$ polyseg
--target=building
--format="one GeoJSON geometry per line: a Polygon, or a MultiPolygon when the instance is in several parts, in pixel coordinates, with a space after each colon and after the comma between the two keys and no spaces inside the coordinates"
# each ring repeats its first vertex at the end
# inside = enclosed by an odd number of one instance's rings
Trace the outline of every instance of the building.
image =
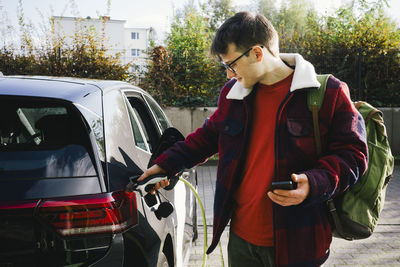
{"type": "Polygon", "coordinates": [[[126,52],[125,55],[127,62],[132,62],[138,65],[142,66],[146,65],[146,58],[151,39],[154,40],[154,30],[151,28],[124,28],[124,37],[125,43],[124,41],[125,46],[124,48],[126,52]]]}
{"type": "Polygon", "coordinates": [[[141,66],[146,66],[146,55],[151,39],[154,39],[154,32],[153,28],[125,28],[126,20],[114,20],[106,16],[96,19],[89,17],[85,18],[67,17],[53,16],[55,28],[55,32],[60,36],[64,36],[67,44],[71,43],[73,35],[80,29],[91,28],[95,30],[99,36],[105,35],[105,40],[104,42],[110,54],[122,53],[121,59],[123,64],[132,63],[141,66]]]}

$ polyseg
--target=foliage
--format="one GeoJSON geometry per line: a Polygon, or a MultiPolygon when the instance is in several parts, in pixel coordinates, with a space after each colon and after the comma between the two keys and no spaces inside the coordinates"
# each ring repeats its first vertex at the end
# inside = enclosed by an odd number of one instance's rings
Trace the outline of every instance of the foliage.
{"type": "MultiPolygon", "coordinates": [[[[400,102],[398,77],[400,65],[399,52],[399,29],[383,14],[382,9],[387,4],[386,0],[372,2],[365,0],[353,0],[349,6],[340,8],[334,16],[321,16],[304,0],[284,0],[278,8],[273,0],[258,0],[256,4],[258,11],[271,20],[279,33],[281,52],[297,52],[313,63],[318,73],[331,73],[348,84],[353,98],[366,100],[377,106],[396,106],[400,102]]],[[[193,2],[189,1],[185,9],[176,16],[165,48],[157,47],[152,51],[150,67],[141,82],[142,86],[153,94],[158,100],[167,105],[203,105],[215,102],[219,87],[224,83],[225,75],[209,57],[206,52],[211,42],[212,34],[224,20],[233,15],[235,11],[230,0],[209,0],[201,6],[201,13],[196,11],[193,2]]]]}
{"type": "Polygon", "coordinates": [[[148,69],[144,74],[144,77],[140,81],[140,86],[146,90],[160,103],[165,103],[170,98],[169,95],[174,95],[176,94],[175,90],[177,87],[172,75],[171,64],[172,66],[171,58],[166,49],[162,46],[158,46],[153,48],[150,54],[150,65],[148,69]]]}
{"type": "Polygon", "coordinates": [[[233,16],[235,12],[234,8],[232,4],[232,0],[208,0],[208,2],[202,5],[202,8],[205,19],[207,23],[208,28],[210,32],[215,32],[224,21],[233,16]]]}
{"type": "MultiPolygon", "coordinates": [[[[121,54],[112,55],[108,52],[111,48],[104,45],[105,36],[104,27],[108,20],[103,19],[103,30],[99,34],[92,28],[79,28],[73,36],[61,37],[56,34],[54,20],[49,21],[44,35],[37,38],[32,37],[33,27],[24,16],[22,1],[18,0],[18,18],[19,40],[17,46],[11,35],[12,27],[5,25],[7,19],[3,11],[0,15],[0,70],[5,74],[32,74],[125,80],[133,78],[162,104],[180,106],[215,105],[219,94],[219,90],[226,80],[226,73],[219,67],[219,63],[210,57],[208,50],[211,44],[212,36],[220,24],[236,12],[231,0],[204,0],[197,11],[194,0],[188,0],[186,7],[177,13],[164,47],[151,43],[148,68],[143,69],[140,76],[134,77],[128,73],[130,65],[124,65],[120,62],[121,54]]],[[[304,0],[283,0],[278,8],[273,0],[253,0],[258,11],[271,20],[280,35],[280,52],[297,52],[313,63],[318,73],[331,73],[348,84],[353,98],[365,100],[376,106],[400,106],[400,28],[383,13],[383,7],[387,6],[387,0],[355,0],[337,10],[334,16],[320,15],[304,0]]],[[[110,0],[108,0],[108,12],[110,8],[110,0]]]]}
{"type": "Polygon", "coordinates": [[[302,35],[305,33],[306,29],[307,20],[309,16],[315,16],[316,11],[312,8],[307,0],[286,0],[282,2],[279,13],[275,18],[278,34],[281,36],[289,37],[293,35],[302,35]]]}
{"type": "Polygon", "coordinates": [[[319,16],[311,9],[301,14],[294,3],[282,7],[275,13],[273,22],[278,30],[280,38],[280,46],[281,52],[295,52],[300,53],[308,60],[313,63],[318,73],[331,73],[348,84],[351,91],[352,98],[367,101],[376,106],[398,106],[400,102],[400,82],[398,78],[400,74],[400,29],[383,13],[383,6],[387,4],[385,0],[370,3],[366,0],[352,1],[351,6],[339,8],[334,16],[319,16]]]}
{"type": "Polygon", "coordinates": [[[335,74],[349,84],[353,98],[366,100],[377,106],[399,105],[400,101],[400,83],[398,79],[400,72],[400,32],[392,22],[384,16],[382,10],[378,9],[370,10],[357,17],[349,8],[341,8],[336,17],[326,17],[321,21],[311,20],[309,25],[313,25],[314,32],[308,32],[300,43],[311,62],[316,62],[315,66],[319,70],[335,74]],[[357,91],[361,87],[363,91],[357,91]],[[330,65],[330,69],[325,68],[330,65]]]}
{"type": "MultiPolygon", "coordinates": [[[[94,28],[88,28],[78,27],[74,35],[69,37],[71,41],[67,43],[67,37],[61,37],[56,34],[55,27],[55,22],[52,17],[49,21],[44,35],[38,39],[44,40],[35,45],[32,36],[33,26],[25,22],[26,20],[24,16],[21,0],[18,5],[18,17],[20,33],[20,45],[11,45],[0,47],[0,70],[7,75],[38,75],[61,76],[121,80],[128,79],[128,70],[130,65],[122,65],[120,61],[121,54],[110,55],[104,45],[104,26],[107,21],[103,19],[103,31],[100,37],[94,28]]],[[[77,19],[76,26],[79,26],[81,20],[77,19]]]]}
{"type": "Polygon", "coordinates": [[[192,6],[188,6],[182,15],[176,16],[175,21],[171,27],[171,32],[168,37],[166,47],[155,47],[151,54],[151,60],[149,68],[140,84],[142,88],[149,91],[157,100],[165,105],[183,106],[210,105],[216,105],[217,98],[219,94],[219,89],[225,81],[226,74],[221,69],[217,63],[207,54],[211,43],[211,32],[207,26],[206,19],[192,6]]]}
{"type": "Polygon", "coordinates": [[[256,3],[257,8],[257,12],[264,15],[272,24],[276,25],[280,24],[278,22],[279,18],[278,20],[279,11],[275,4],[276,1],[272,0],[258,0],[256,3]]]}

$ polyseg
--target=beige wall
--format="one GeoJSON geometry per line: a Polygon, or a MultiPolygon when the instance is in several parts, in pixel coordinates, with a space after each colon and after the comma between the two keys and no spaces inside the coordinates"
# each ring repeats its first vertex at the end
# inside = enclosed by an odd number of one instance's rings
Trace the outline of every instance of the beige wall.
{"type": "MultiPolygon", "coordinates": [[[[166,113],[172,124],[186,136],[190,133],[203,125],[205,119],[210,116],[216,109],[216,107],[196,108],[181,108],[169,107],[164,109],[166,113]]],[[[379,108],[384,114],[384,118],[387,131],[392,149],[392,153],[396,155],[400,155],[400,108],[379,108]]]]}
{"type": "Polygon", "coordinates": [[[384,115],[384,119],[389,140],[392,149],[392,153],[396,155],[400,155],[400,108],[380,108],[384,115]]]}
{"type": "Polygon", "coordinates": [[[202,126],[206,118],[211,116],[216,109],[216,107],[212,107],[190,108],[186,108],[168,107],[163,109],[174,127],[181,131],[184,136],[186,136],[198,128],[202,126]]]}

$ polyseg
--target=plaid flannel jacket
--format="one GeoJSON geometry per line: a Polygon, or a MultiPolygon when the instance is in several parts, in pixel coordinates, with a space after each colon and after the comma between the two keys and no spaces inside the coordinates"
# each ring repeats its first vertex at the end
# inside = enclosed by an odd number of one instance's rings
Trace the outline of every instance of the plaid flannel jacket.
{"type": "MultiPolygon", "coordinates": [[[[307,106],[307,89],[319,86],[313,66],[297,54],[280,54],[281,58],[290,65],[296,67],[290,90],[279,108],[276,118],[275,147],[275,181],[290,180],[290,173],[305,173],[309,179],[310,193],[306,200],[300,205],[285,207],[273,204],[275,260],[277,266],[319,266],[328,258],[332,234],[325,202],[331,197],[342,192],[355,182],[365,171],[367,164],[367,149],[364,123],[362,118],[351,102],[347,85],[332,76],[328,80],[325,98],[319,113],[319,122],[323,151],[323,155],[317,159],[313,133],[312,115],[307,106]]],[[[185,167],[190,168],[202,162],[215,153],[219,153],[214,209],[213,232],[213,242],[206,253],[211,253],[216,246],[225,227],[228,223],[235,205],[234,194],[241,182],[243,165],[245,161],[252,115],[252,106],[255,90],[243,88],[233,79],[226,84],[222,90],[218,102],[218,107],[214,114],[206,120],[203,126],[187,137],[185,141],[178,142],[156,159],[155,163],[170,173],[175,173],[185,167]]]]}

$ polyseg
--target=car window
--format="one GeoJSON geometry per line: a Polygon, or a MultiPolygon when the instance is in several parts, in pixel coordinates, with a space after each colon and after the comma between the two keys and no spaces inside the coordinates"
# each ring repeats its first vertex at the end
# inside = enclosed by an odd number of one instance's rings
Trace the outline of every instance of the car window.
{"type": "Polygon", "coordinates": [[[140,95],[136,94],[134,96],[128,92],[128,96],[126,97],[128,101],[128,105],[131,109],[133,114],[136,116],[138,124],[143,131],[143,135],[147,145],[151,153],[153,152],[153,149],[157,146],[159,138],[161,134],[156,122],[144,100],[140,95]]]}
{"type": "Polygon", "coordinates": [[[151,152],[151,146],[149,137],[142,120],[139,115],[136,109],[131,106],[127,98],[125,98],[126,105],[127,107],[130,120],[134,137],[134,141],[136,146],[146,151],[151,152]]]}
{"type": "Polygon", "coordinates": [[[162,132],[169,127],[169,123],[168,120],[161,109],[156,102],[146,95],[144,95],[144,96],[146,100],[153,112],[156,117],[157,121],[157,122],[162,131],[162,132]]]}
{"type": "Polygon", "coordinates": [[[66,104],[22,98],[7,99],[1,98],[0,104],[0,178],[45,178],[85,176],[94,176],[96,173],[92,158],[88,151],[88,141],[87,132],[81,117],[74,113],[66,104]]]}
{"type": "Polygon", "coordinates": [[[143,121],[138,112],[136,109],[133,109],[135,116],[140,125],[140,128],[143,132],[143,134],[145,138],[146,144],[147,144],[150,151],[152,151],[152,147],[149,136],[148,132],[143,122],[143,121]]]}

